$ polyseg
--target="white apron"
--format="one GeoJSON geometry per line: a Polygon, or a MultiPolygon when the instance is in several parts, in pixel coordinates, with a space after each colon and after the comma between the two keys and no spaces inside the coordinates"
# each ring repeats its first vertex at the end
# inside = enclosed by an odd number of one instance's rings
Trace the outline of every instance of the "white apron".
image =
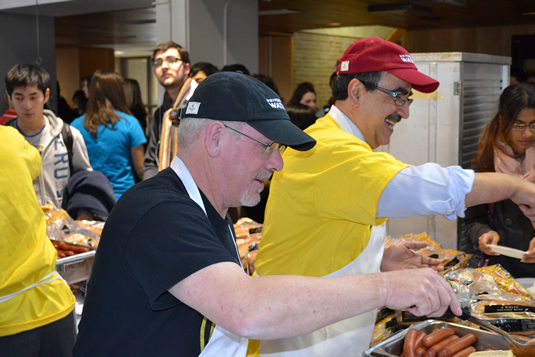
{"type": "MultiPolygon", "coordinates": [[[[205,347],[199,356],[202,357],[221,357],[225,356],[234,357],[242,357],[246,356],[248,345],[248,339],[239,336],[228,331],[217,325],[216,325],[210,338],[209,342],[205,347]]],[[[183,183],[191,199],[195,201],[203,210],[207,214],[200,193],[189,171],[181,159],[175,156],[170,166],[177,174],[183,183]]],[[[238,250],[235,242],[237,257],[239,258],[238,250]]],[[[234,236],[231,228],[229,227],[232,236],[234,236]]]]}
{"type": "MultiPolygon", "coordinates": [[[[374,310],[333,324],[306,335],[293,338],[261,341],[260,350],[260,355],[264,357],[300,357],[349,356],[361,356],[369,347],[374,328],[377,310],[374,310]]],[[[355,274],[366,274],[380,272],[380,266],[383,256],[386,233],[385,223],[383,225],[374,227],[368,244],[361,254],[351,263],[339,270],[326,276],[327,278],[355,274]]]]}

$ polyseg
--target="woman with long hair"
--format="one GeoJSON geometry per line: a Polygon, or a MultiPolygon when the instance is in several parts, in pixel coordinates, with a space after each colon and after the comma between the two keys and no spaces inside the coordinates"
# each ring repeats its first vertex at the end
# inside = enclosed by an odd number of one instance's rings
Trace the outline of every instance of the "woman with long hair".
{"type": "MultiPolygon", "coordinates": [[[[518,84],[507,87],[500,96],[497,113],[486,126],[479,140],[479,150],[474,162],[474,170],[481,172],[494,172],[503,173],[520,177],[535,184],[535,104],[535,86],[527,84],[518,84]]],[[[535,264],[535,260],[525,258],[521,260],[496,254],[488,245],[500,245],[530,252],[535,250],[535,230],[529,219],[524,215],[516,204],[509,200],[494,203],[476,206],[467,209],[465,222],[467,235],[471,240],[475,249],[482,253],[489,260],[489,264],[500,264],[516,278],[521,277],[535,277],[535,264]]]]}
{"type": "Polygon", "coordinates": [[[97,70],[93,75],[90,85],[86,113],[73,121],[72,126],[80,130],[84,138],[93,169],[103,172],[110,182],[118,199],[126,190],[135,184],[133,169],[138,176],[142,178],[142,170],[144,155],[144,144],[146,140],[145,135],[137,119],[131,115],[126,102],[123,86],[123,78],[117,73],[107,70],[97,70]]]}
{"type": "Polygon", "coordinates": [[[304,82],[299,85],[295,90],[288,104],[289,105],[301,104],[309,106],[315,113],[318,109],[317,106],[317,102],[316,93],[313,85],[308,82],[304,82]]]}
{"type": "Polygon", "coordinates": [[[124,80],[123,87],[125,92],[126,104],[129,109],[131,114],[138,120],[142,128],[144,133],[146,133],[147,121],[146,123],[147,112],[143,103],[141,95],[141,90],[138,81],[134,79],[127,78],[124,80]]]}

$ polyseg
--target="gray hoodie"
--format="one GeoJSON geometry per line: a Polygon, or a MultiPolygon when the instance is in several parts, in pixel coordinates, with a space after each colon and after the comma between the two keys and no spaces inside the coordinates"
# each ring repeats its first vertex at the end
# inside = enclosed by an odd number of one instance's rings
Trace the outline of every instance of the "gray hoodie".
{"type": "MultiPolygon", "coordinates": [[[[49,203],[53,203],[56,208],[61,208],[63,197],[63,191],[72,173],[69,168],[68,155],[61,133],[64,124],[62,120],[56,117],[52,111],[44,109],[43,114],[47,120],[43,129],[38,134],[31,136],[25,136],[26,140],[32,145],[38,149],[41,154],[42,163],[40,175],[35,179],[33,183],[40,206],[49,203]]],[[[80,132],[71,126],[73,137],[73,169],[75,173],[81,170],[92,170],[84,140],[80,132]]],[[[17,122],[18,118],[5,123],[18,129],[17,122]]]]}

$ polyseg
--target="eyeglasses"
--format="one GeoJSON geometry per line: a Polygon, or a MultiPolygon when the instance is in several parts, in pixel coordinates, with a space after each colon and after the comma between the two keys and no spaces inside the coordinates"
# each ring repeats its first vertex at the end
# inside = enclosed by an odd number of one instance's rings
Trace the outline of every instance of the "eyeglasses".
{"type": "Polygon", "coordinates": [[[511,128],[512,131],[522,132],[527,128],[525,127],[529,127],[531,132],[535,131],[535,123],[531,123],[529,124],[514,122],[511,128]]]}
{"type": "Polygon", "coordinates": [[[266,159],[270,159],[276,151],[279,151],[280,155],[282,155],[286,149],[286,145],[281,144],[276,142],[272,142],[269,144],[263,142],[250,136],[224,124],[223,124],[226,128],[238,133],[251,139],[265,146],[265,150],[263,154],[266,159]]]}
{"type": "Polygon", "coordinates": [[[152,65],[156,68],[161,67],[164,61],[170,65],[174,64],[180,61],[181,63],[182,61],[182,60],[178,58],[174,57],[167,57],[164,59],[158,59],[152,62],[152,65]]]}
{"type": "Polygon", "coordinates": [[[407,101],[409,106],[413,103],[413,99],[409,98],[405,99],[399,94],[395,92],[386,89],[375,85],[369,82],[360,80],[365,86],[371,87],[389,95],[390,96],[394,98],[394,100],[395,104],[401,107],[407,103],[407,101]]]}

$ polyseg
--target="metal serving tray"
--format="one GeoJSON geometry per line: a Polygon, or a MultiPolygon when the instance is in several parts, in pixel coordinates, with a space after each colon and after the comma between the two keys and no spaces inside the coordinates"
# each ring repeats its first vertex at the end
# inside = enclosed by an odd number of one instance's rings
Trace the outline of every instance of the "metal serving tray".
{"type": "MultiPolygon", "coordinates": [[[[509,350],[510,348],[505,340],[500,336],[494,333],[479,329],[457,324],[435,320],[429,320],[413,325],[409,328],[414,328],[419,331],[423,331],[429,334],[436,328],[450,327],[454,329],[455,333],[461,337],[469,333],[473,333],[477,337],[476,346],[475,344],[476,350],[491,348],[497,350],[509,350]]],[[[363,356],[377,356],[396,357],[400,355],[402,351],[405,337],[409,329],[405,329],[386,339],[375,346],[367,350],[363,354],[363,356]]]]}
{"type": "Polygon", "coordinates": [[[56,265],[56,270],[68,284],[71,284],[86,280],[89,278],[93,264],[94,259],[96,250],[91,250],[93,251],[86,252],[63,258],[58,259],[56,265]]]}

